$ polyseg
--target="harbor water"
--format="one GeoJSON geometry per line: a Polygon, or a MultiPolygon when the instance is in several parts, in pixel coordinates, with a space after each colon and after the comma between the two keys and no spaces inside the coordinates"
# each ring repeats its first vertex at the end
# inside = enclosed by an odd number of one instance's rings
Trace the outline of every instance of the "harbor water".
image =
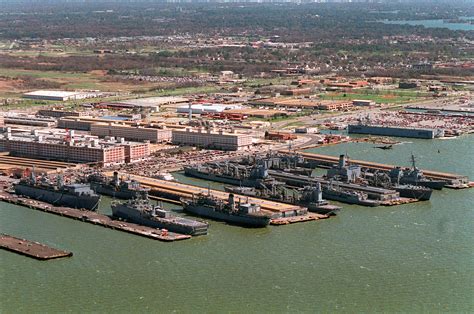
{"type": "MultiPolygon", "coordinates": [[[[247,229],[211,221],[209,235],[180,242],[164,243],[44,213],[15,205],[0,203],[0,232],[36,241],[75,253],[72,258],[43,262],[0,250],[0,311],[5,313],[18,312],[185,312],[313,312],[317,311],[376,312],[474,312],[474,189],[434,191],[431,201],[392,207],[369,208],[346,204],[339,215],[330,219],[285,226],[273,226],[262,229],[247,229]]],[[[381,150],[368,143],[353,143],[331,146],[311,151],[336,156],[347,152],[352,158],[409,166],[411,152],[417,157],[419,168],[464,174],[474,181],[474,136],[464,136],[456,139],[442,140],[410,140],[389,150],[381,150]]],[[[110,199],[105,198],[99,211],[110,214],[110,199]]],[[[179,205],[166,206],[179,211],[179,205]]]]}

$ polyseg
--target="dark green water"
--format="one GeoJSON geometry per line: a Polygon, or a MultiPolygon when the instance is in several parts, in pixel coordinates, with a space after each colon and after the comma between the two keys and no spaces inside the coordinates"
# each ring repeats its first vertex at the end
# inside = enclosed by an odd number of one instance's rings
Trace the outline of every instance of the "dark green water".
{"type": "MultiPolygon", "coordinates": [[[[474,312],[474,227],[474,190],[445,190],[435,192],[431,201],[395,207],[368,208],[349,205],[334,219],[257,230],[239,228],[212,221],[209,236],[173,243],[162,243],[0,202],[0,231],[17,236],[24,237],[74,252],[73,258],[42,262],[0,250],[1,312],[172,312],[313,312],[317,311],[376,312],[474,312]]],[[[474,178],[474,136],[451,140],[421,140],[399,145],[389,151],[374,149],[372,144],[349,144],[327,147],[316,151],[336,155],[347,152],[354,158],[408,165],[409,153],[414,152],[419,158],[419,167],[462,173],[474,178]]],[[[109,212],[106,199],[100,210],[109,212]]]]}

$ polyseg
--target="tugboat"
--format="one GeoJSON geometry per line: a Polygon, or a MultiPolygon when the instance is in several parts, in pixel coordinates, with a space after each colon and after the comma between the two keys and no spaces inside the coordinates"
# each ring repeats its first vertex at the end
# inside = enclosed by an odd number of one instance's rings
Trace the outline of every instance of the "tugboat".
{"type": "Polygon", "coordinates": [[[433,180],[426,178],[421,170],[417,168],[415,163],[416,161],[414,155],[411,155],[412,169],[405,169],[405,170],[400,167],[396,167],[391,170],[389,174],[392,182],[397,182],[400,184],[407,184],[427,187],[432,189],[441,190],[445,186],[447,182],[442,180],[433,180]]]}
{"type": "Polygon", "coordinates": [[[247,202],[241,203],[240,198],[237,204],[235,203],[234,194],[230,193],[229,198],[227,202],[210,195],[200,194],[198,196],[191,199],[182,200],[182,204],[185,211],[192,213],[196,215],[223,221],[247,227],[265,227],[269,225],[271,218],[270,216],[262,212],[260,206],[256,204],[251,204],[247,202]]]}
{"type": "Polygon", "coordinates": [[[140,186],[139,182],[132,180],[121,180],[118,176],[118,172],[114,172],[112,180],[108,181],[107,177],[98,173],[90,175],[87,181],[90,182],[91,188],[97,193],[110,196],[115,198],[126,199],[132,199],[137,198],[145,191],[150,190],[141,186],[140,186]]]}
{"type": "Polygon", "coordinates": [[[137,198],[123,202],[114,201],[112,204],[112,212],[114,217],[124,219],[130,222],[155,228],[165,229],[173,232],[195,236],[202,235],[206,235],[208,231],[208,224],[206,223],[193,220],[172,215],[172,213],[163,209],[161,206],[151,204],[146,193],[144,193],[137,198]]]}
{"type": "Polygon", "coordinates": [[[38,183],[36,177],[34,170],[14,186],[15,193],[19,195],[26,196],[36,200],[49,203],[55,206],[64,206],[79,209],[84,209],[94,211],[97,209],[100,201],[100,195],[98,195],[91,189],[89,184],[64,184],[62,175],[58,176],[56,184],[51,183],[49,179],[43,175],[38,183]]]}

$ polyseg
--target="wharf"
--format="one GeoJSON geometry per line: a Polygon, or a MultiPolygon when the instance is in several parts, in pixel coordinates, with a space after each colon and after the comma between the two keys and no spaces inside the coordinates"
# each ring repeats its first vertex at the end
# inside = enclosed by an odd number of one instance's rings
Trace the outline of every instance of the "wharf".
{"type": "MultiPolygon", "coordinates": [[[[469,181],[467,176],[460,175],[427,170],[422,170],[425,176],[432,179],[443,180],[448,182],[447,188],[459,188],[468,187],[468,183],[469,181]]],[[[328,166],[332,166],[338,163],[339,157],[312,153],[302,152],[298,153],[306,160],[314,162],[318,165],[328,166]]],[[[389,171],[397,166],[366,161],[351,159],[349,163],[359,165],[363,167],[376,170],[380,170],[389,171]]],[[[288,151],[279,151],[282,153],[288,153],[288,151]]]]}
{"type": "MultiPolygon", "coordinates": [[[[230,193],[180,183],[134,175],[125,174],[143,185],[150,188],[152,194],[155,193],[160,196],[167,198],[177,199],[184,197],[190,198],[194,194],[204,193],[205,194],[209,193],[215,197],[227,200],[230,193]]],[[[278,217],[298,216],[301,211],[304,211],[304,208],[299,206],[272,201],[264,200],[259,198],[246,196],[235,194],[237,199],[247,200],[252,203],[260,205],[262,209],[271,212],[278,217]]]]}
{"type": "Polygon", "coordinates": [[[113,219],[105,215],[90,211],[87,211],[64,207],[56,207],[47,203],[20,197],[0,190],[0,201],[7,202],[27,207],[49,213],[101,226],[149,238],[167,242],[188,239],[192,237],[190,236],[161,230],[113,219]]]}
{"type": "Polygon", "coordinates": [[[0,234],[0,247],[3,249],[23,255],[34,258],[40,260],[47,260],[66,257],[71,257],[74,253],[56,249],[37,242],[30,241],[25,239],[18,238],[4,234],[0,234]]]}

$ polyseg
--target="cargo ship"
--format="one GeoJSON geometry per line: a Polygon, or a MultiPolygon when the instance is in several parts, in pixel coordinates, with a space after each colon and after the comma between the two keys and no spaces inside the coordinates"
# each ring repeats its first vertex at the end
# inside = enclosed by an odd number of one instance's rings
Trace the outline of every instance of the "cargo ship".
{"type": "Polygon", "coordinates": [[[58,176],[57,183],[55,184],[51,183],[47,177],[43,176],[38,183],[34,171],[32,171],[29,177],[24,178],[13,187],[16,194],[28,197],[33,199],[51,204],[55,206],[62,206],[80,209],[95,211],[100,203],[100,195],[97,194],[91,189],[89,184],[64,184],[63,181],[62,176],[58,176]]]}
{"type": "Polygon", "coordinates": [[[130,222],[154,228],[165,229],[169,231],[182,234],[186,234],[194,236],[202,235],[206,235],[208,231],[208,224],[206,223],[193,220],[181,217],[175,216],[169,211],[164,210],[161,206],[151,204],[147,197],[140,197],[135,199],[122,202],[114,201],[111,206],[113,215],[114,217],[123,219],[130,222]]]}
{"type": "Polygon", "coordinates": [[[122,199],[131,199],[140,197],[147,193],[149,189],[142,187],[139,182],[132,180],[122,180],[118,177],[118,173],[114,171],[113,178],[110,182],[107,177],[103,175],[99,174],[93,174],[88,177],[88,182],[90,183],[91,187],[96,193],[122,199]]]}
{"type": "Polygon", "coordinates": [[[233,193],[231,193],[227,202],[210,195],[200,194],[190,199],[186,199],[182,200],[183,209],[186,211],[201,217],[205,217],[227,222],[227,223],[239,225],[247,227],[265,227],[269,225],[271,218],[270,216],[262,212],[260,206],[256,204],[251,204],[247,202],[243,203],[239,200],[236,204],[233,193]]]}

